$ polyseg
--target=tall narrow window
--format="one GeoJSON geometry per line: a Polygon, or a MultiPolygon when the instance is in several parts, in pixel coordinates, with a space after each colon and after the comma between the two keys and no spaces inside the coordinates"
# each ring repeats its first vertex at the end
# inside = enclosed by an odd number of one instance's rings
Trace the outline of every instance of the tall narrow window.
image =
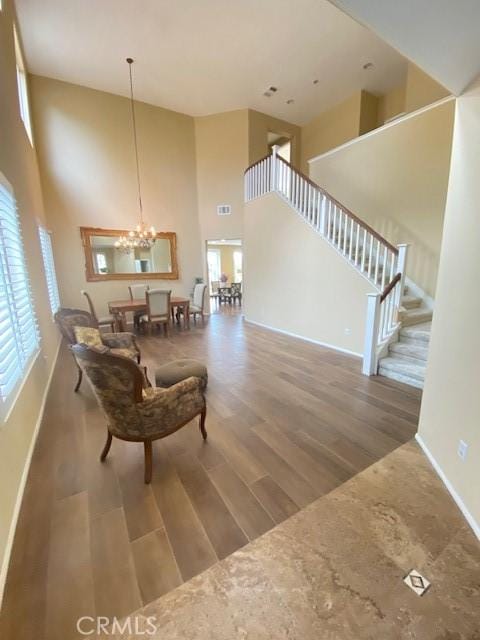
{"type": "Polygon", "coordinates": [[[0,408],[4,408],[7,400],[20,383],[29,364],[39,345],[39,337],[26,264],[19,220],[13,191],[7,180],[0,173],[0,402],[0,408]]]}
{"type": "Polygon", "coordinates": [[[33,141],[29,105],[27,83],[27,74],[26,72],[20,43],[15,26],[14,27],[14,37],[16,62],[17,84],[19,100],[19,105],[20,115],[25,127],[25,129],[31,144],[33,145],[33,141]]]}
{"type": "Polygon", "coordinates": [[[52,246],[50,233],[44,227],[39,227],[39,231],[40,241],[44,265],[48,292],[50,305],[53,315],[57,312],[60,306],[60,302],[57,282],[54,262],[52,246]]]}

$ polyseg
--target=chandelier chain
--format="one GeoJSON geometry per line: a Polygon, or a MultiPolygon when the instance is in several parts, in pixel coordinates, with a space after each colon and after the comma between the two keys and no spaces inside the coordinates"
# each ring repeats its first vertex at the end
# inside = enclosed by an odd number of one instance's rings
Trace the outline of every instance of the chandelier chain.
{"type": "Polygon", "coordinates": [[[130,91],[131,111],[133,134],[135,155],[137,183],[140,217],[141,224],[143,221],[143,209],[141,193],[141,185],[139,165],[138,148],[137,136],[136,119],[133,86],[133,78],[132,69],[133,59],[127,57],[127,61],[129,65],[130,91]]]}

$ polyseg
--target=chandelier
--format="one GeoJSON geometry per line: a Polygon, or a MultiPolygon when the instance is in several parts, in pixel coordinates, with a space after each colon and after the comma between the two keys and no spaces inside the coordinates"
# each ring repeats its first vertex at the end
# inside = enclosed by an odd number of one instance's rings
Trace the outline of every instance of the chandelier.
{"type": "Polygon", "coordinates": [[[134,230],[129,231],[126,235],[120,237],[115,243],[115,247],[123,253],[129,253],[136,248],[147,249],[152,247],[156,239],[156,231],[153,226],[149,226],[144,222],[141,192],[137,137],[133,86],[132,65],[134,61],[131,57],[126,59],[129,66],[130,90],[131,113],[135,156],[139,209],[139,222],[134,230]]]}

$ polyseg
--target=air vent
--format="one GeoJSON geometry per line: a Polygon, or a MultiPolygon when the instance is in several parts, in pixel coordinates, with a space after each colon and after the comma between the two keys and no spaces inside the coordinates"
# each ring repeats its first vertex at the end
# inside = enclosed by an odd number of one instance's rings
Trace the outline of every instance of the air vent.
{"type": "Polygon", "coordinates": [[[217,205],[217,215],[222,216],[231,214],[231,205],[221,204],[223,205],[217,205]]]}

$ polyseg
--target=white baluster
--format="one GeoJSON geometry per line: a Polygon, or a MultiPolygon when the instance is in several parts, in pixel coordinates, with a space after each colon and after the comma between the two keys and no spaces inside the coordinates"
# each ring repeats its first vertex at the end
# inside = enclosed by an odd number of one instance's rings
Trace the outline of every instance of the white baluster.
{"type": "Polygon", "coordinates": [[[360,226],[357,222],[356,225],[356,238],[355,257],[355,265],[358,266],[359,252],[359,246],[360,230],[360,226]]]}
{"type": "Polygon", "coordinates": [[[343,254],[346,255],[347,249],[348,229],[348,218],[346,212],[344,212],[344,219],[343,221],[344,225],[344,229],[343,250],[343,254]]]}
{"type": "Polygon", "coordinates": [[[327,217],[326,214],[327,200],[325,196],[319,191],[320,202],[319,200],[320,211],[319,230],[321,235],[325,237],[326,233],[326,221],[327,217]]]}
{"type": "Polygon", "coordinates": [[[384,289],[385,285],[386,275],[387,269],[387,265],[388,249],[386,245],[384,246],[383,261],[383,267],[381,285],[382,290],[384,289]]]}
{"type": "Polygon", "coordinates": [[[374,278],[375,284],[378,284],[379,261],[380,259],[380,242],[378,239],[377,242],[375,260],[375,269],[374,278]]]}
{"type": "Polygon", "coordinates": [[[401,273],[401,278],[399,284],[395,302],[396,302],[396,308],[399,309],[401,301],[403,294],[405,281],[408,249],[409,244],[401,244],[397,246],[398,250],[397,269],[397,273],[401,273]]]}
{"type": "Polygon", "coordinates": [[[349,259],[352,260],[353,245],[354,233],[353,234],[354,226],[354,221],[352,217],[350,220],[350,228],[349,247],[349,259]]]}
{"type": "Polygon", "coordinates": [[[370,235],[370,241],[368,267],[368,272],[367,272],[369,279],[371,276],[372,265],[373,255],[373,235],[370,235]]]}
{"type": "Polygon", "coordinates": [[[367,247],[367,233],[366,229],[364,229],[363,238],[362,254],[361,265],[361,271],[364,272],[365,270],[365,263],[367,247]]]}

